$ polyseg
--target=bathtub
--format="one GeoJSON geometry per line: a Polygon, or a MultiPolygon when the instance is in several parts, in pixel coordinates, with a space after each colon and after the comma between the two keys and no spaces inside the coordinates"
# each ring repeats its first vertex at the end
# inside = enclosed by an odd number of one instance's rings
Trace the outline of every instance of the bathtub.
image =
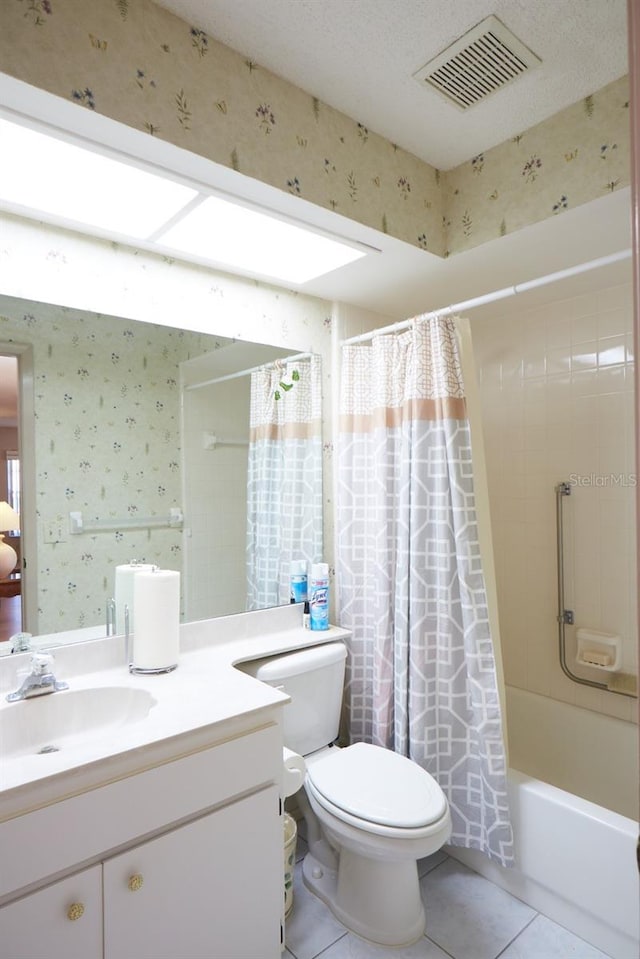
{"type": "Polygon", "coordinates": [[[510,749],[509,792],[516,851],[516,868],[505,870],[477,851],[448,847],[448,853],[615,959],[637,959],[640,955],[639,929],[640,891],[636,861],[638,768],[636,726],[509,687],[506,692],[510,749]],[[559,774],[561,788],[546,781],[559,774]],[[630,811],[634,819],[606,806],[630,811]],[[544,764],[545,752],[550,755],[546,772],[544,764]]]}

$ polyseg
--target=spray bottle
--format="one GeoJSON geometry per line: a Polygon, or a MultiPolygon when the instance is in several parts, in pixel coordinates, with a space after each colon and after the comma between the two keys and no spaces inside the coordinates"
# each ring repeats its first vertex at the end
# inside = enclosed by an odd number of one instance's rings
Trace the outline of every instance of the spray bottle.
{"type": "Polygon", "coordinates": [[[309,593],[310,615],[310,630],[325,630],[329,628],[329,569],[326,563],[312,564],[309,593]]]}
{"type": "Polygon", "coordinates": [[[307,565],[305,560],[293,560],[290,564],[290,603],[304,603],[303,612],[303,624],[307,629],[309,626],[309,613],[308,590],[307,565]]]}
{"type": "Polygon", "coordinates": [[[292,560],[290,564],[290,602],[295,603],[306,602],[308,597],[308,589],[307,566],[305,560],[292,560]]]}

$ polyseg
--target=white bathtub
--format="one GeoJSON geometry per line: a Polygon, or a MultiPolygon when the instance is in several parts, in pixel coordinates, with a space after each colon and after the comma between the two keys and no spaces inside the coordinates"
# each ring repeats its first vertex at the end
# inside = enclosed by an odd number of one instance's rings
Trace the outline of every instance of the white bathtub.
{"type": "Polygon", "coordinates": [[[511,765],[527,766],[526,771],[513,768],[509,770],[509,790],[516,849],[516,868],[507,870],[498,866],[476,851],[449,847],[450,854],[615,959],[637,959],[640,955],[640,887],[636,862],[637,821],[541,780],[552,775],[544,771],[544,752],[552,756],[551,773],[562,772],[562,784],[579,783],[584,790],[590,778],[594,795],[610,794],[609,806],[621,801],[637,811],[637,727],[509,687],[507,697],[511,765]],[[605,790],[607,776],[612,781],[605,790]]]}

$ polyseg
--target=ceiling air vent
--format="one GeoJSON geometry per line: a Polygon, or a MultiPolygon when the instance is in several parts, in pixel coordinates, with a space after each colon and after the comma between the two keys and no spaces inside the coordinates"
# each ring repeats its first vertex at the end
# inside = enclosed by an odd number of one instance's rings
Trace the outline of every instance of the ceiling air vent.
{"type": "Polygon", "coordinates": [[[540,64],[541,60],[509,31],[496,16],[489,16],[413,75],[421,83],[427,83],[460,108],[466,109],[483,100],[532,68],[540,64]]]}

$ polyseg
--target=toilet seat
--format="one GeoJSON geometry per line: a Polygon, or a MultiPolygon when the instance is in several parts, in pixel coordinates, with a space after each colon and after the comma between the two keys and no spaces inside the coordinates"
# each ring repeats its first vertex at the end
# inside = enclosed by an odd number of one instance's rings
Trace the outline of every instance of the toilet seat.
{"type": "Polygon", "coordinates": [[[316,762],[308,765],[307,783],[317,802],[335,816],[355,825],[361,825],[381,835],[398,836],[407,830],[429,833],[434,824],[439,823],[447,813],[447,803],[441,788],[430,775],[413,761],[382,747],[364,743],[358,743],[343,749],[333,749],[316,762]]]}

